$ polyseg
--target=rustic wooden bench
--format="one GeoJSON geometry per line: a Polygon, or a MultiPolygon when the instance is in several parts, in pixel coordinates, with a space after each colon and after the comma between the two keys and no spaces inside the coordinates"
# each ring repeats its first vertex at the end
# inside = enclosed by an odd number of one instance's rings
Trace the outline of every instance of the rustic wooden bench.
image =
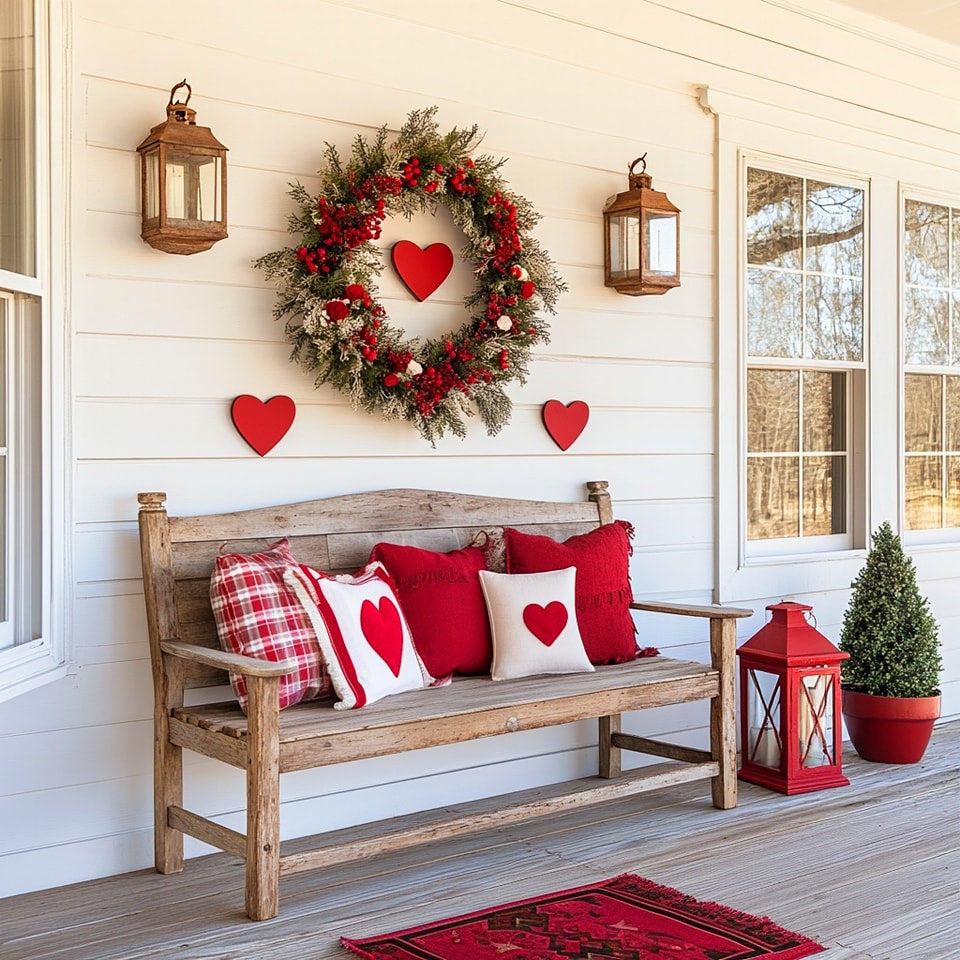
{"type": "Polygon", "coordinates": [[[272,663],[221,651],[209,601],[209,581],[218,551],[252,552],[286,535],[298,561],[332,572],[352,571],[366,562],[373,544],[383,540],[448,551],[470,544],[479,530],[502,525],[564,539],[614,520],[606,481],[588,483],[588,499],[571,504],[402,489],[353,494],[295,504],[205,516],[168,517],[164,493],[141,493],[139,522],[146,609],[155,689],[155,850],[157,871],[166,874],[183,870],[183,833],[246,860],[246,914],[255,921],[278,915],[280,876],[552,813],[585,803],[624,797],[665,785],[710,778],[713,804],[722,810],[737,805],[734,685],[735,619],[751,615],[752,610],[664,603],[633,603],[633,608],[705,618],[709,621],[710,665],[658,657],[598,668],[592,673],[493,681],[486,677],[457,678],[449,687],[399,694],[358,710],[334,711],[329,702],[311,701],[278,711],[278,681],[294,664],[272,663]],[[456,815],[398,817],[371,825],[364,840],[328,832],[313,852],[281,855],[279,818],[281,773],[581,720],[599,718],[599,777],[463,804],[456,815]],[[246,833],[234,831],[183,807],[183,748],[246,770],[246,833]],[[621,731],[620,716],[627,711],[709,699],[710,751],[664,743],[621,731]],[[247,717],[235,701],[185,706],[185,690],[224,685],[227,670],[245,675],[249,694],[247,717]],[[655,755],[668,761],[622,773],[621,750],[655,755]]]}

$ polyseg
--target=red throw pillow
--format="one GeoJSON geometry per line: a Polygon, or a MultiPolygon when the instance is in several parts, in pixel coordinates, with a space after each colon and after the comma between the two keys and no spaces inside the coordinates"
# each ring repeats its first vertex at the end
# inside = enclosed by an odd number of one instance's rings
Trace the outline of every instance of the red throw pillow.
{"type": "Polygon", "coordinates": [[[561,569],[571,566],[577,567],[575,596],[578,625],[588,657],[593,664],[620,663],[637,658],[636,628],[629,610],[632,594],[629,578],[629,560],[632,550],[629,540],[633,532],[632,526],[624,521],[615,521],[582,535],[576,535],[561,543],[547,536],[527,534],[511,528],[504,529],[506,549],[506,569],[508,573],[535,573],[561,569]]]}
{"type": "MultiPolygon", "coordinates": [[[[221,645],[225,651],[276,662],[295,658],[298,669],[280,678],[279,704],[281,709],[299,702],[330,695],[331,683],[321,653],[317,637],[306,611],[292,591],[284,584],[284,572],[297,566],[286,539],[281,539],[263,553],[247,554],[224,553],[217,556],[210,586],[211,603],[221,645]]],[[[247,711],[247,691],[245,677],[230,673],[230,679],[242,710],[247,711]]]]}
{"type": "Polygon", "coordinates": [[[411,630],[415,647],[429,673],[438,678],[452,674],[482,674],[490,672],[492,644],[485,603],[477,572],[485,568],[485,553],[480,547],[471,546],[444,554],[415,547],[379,542],[371,551],[370,560],[382,562],[395,583],[400,604],[411,630]]]}

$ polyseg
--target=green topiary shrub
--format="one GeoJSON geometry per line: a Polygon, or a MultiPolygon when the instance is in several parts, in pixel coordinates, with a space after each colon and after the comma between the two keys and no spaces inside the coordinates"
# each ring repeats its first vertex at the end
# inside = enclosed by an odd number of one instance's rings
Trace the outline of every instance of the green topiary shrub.
{"type": "Polygon", "coordinates": [[[905,555],[900,539],[885,521],[872,536],[873,546],[864,567],[852,584],[853,591],[844,618],[839,648],[851,656],[842,663],[842,679],[845,686],[860,693],[893,697],[920,697],[937,694],[942,663],[939,651],[938,626],[929,609],[927,599],[920,595],[912,560],[905,555]]]}

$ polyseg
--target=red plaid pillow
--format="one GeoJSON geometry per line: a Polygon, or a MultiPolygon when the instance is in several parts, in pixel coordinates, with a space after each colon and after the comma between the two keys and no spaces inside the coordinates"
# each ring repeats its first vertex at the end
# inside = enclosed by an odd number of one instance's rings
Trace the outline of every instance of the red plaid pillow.
{"type": "MultiPolygon", "coordinates": [[[[284,572],[297,565],[285,538],[271,545],[266,552],[246,555],[226,553],[217,557],[210,587],[211,603],[219,637],[224,650],[275,662],[295,658],[299,669],[280,678],[279,705],[281,709],[302,701],[330,695],[331,685],[314,629],[298,598],[284,583],[284,572]]],[[[242,710],[246,713],[248,700],[245,677],[230,673],[230,679],[242,710]]]]}

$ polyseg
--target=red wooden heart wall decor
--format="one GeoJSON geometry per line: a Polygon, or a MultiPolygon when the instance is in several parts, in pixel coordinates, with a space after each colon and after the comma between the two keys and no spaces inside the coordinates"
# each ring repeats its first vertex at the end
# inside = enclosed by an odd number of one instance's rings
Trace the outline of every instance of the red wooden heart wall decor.
{"type": "Polygon", "coordinates": [[[424,301],[437,290],[451,272],[454,262],[454,254],[446,244],[437,242],[423,249],[411,241],[401,240],[394,244],[392,251],[392,262],[401,280],[419,301],[424,301]]]}
{"type": "Polygon", "coordinates": [[[588,421],[590,412],[588,405],[583,401],[577,400],[565,405],[559,400],[548,400],[542,408],[542,416],[545,427],[550,436],[562,450],[568,449],[582,433],[588,421]]]}
{"type": "Polygon", "coordinates": [[[233,402],[231,409],[231,416],[236,428],[245,441],[261,456],[265,455],[285,436],[293,422],[296,410],[294,401],[288,396],[278,395],[265,402],[251,395],[239,395],[233,402]]]}

